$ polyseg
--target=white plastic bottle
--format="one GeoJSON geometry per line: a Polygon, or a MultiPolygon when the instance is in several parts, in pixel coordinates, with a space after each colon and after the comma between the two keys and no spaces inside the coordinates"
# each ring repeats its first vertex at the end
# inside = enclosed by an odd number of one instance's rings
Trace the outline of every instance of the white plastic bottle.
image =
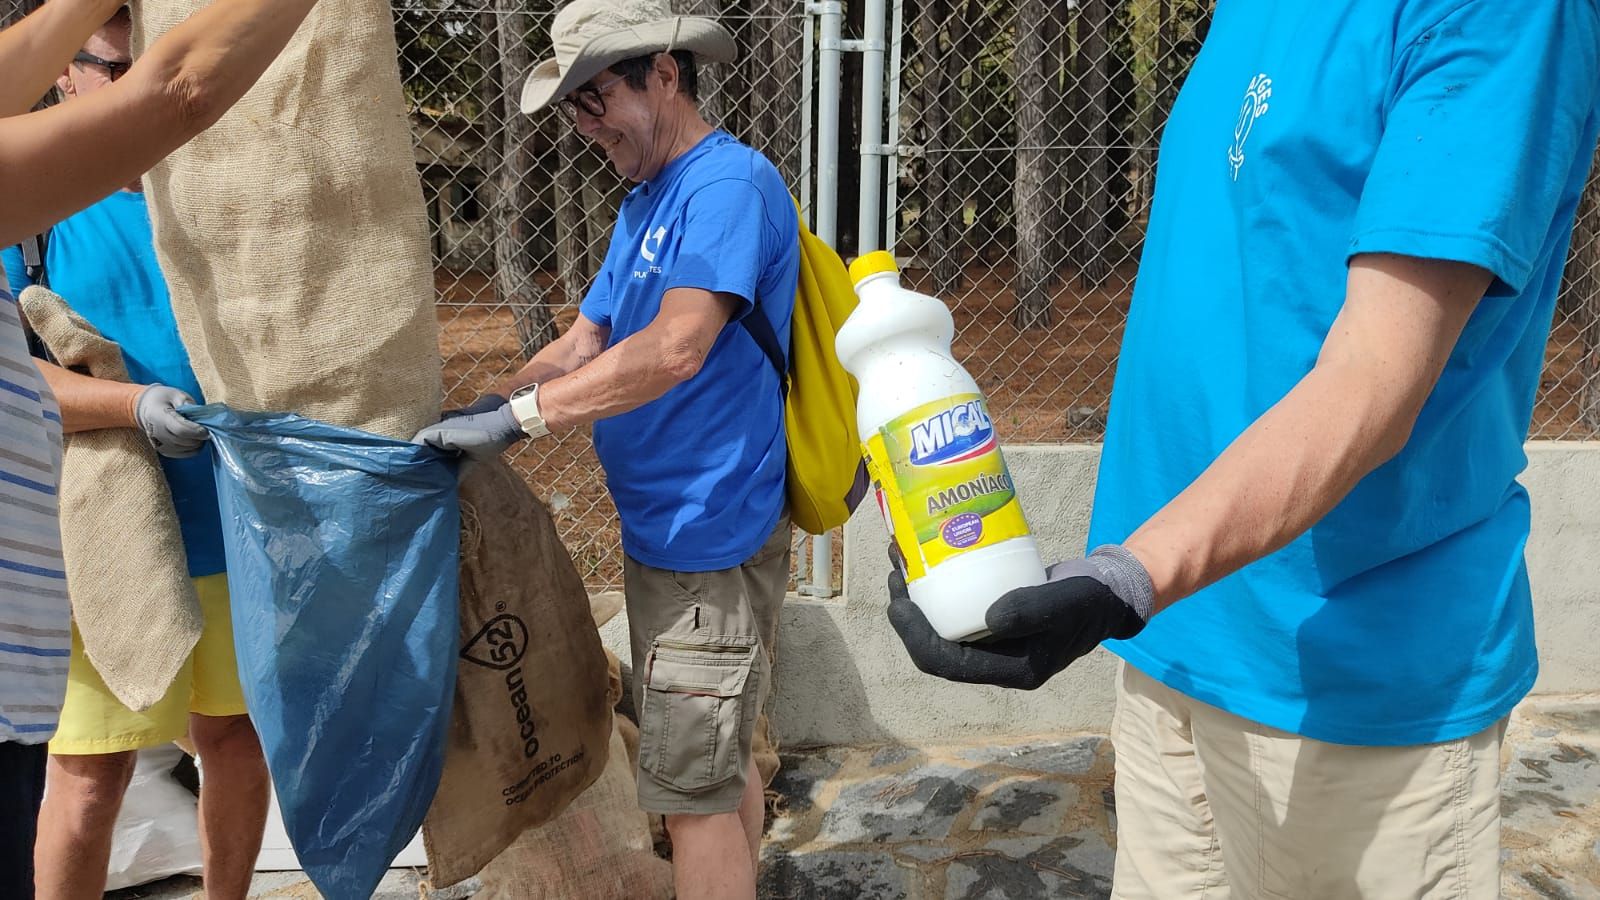
{"type": "Polygon", "coordinates": [[[1018,501],[980,387],[952,356],[953,319],[940,300],[902,288],[892,255],[878,251],[858,258],[849,269],[861,302],[835,336],[840,363],[859,381],[858,424],[881,507],[894,542],[906,562],[908,591],[938,633],[947,640],[974,639],[988,633],[984,615],[993,601],[1010,589],[1044,582],[1045,570],[1018,501]]]}

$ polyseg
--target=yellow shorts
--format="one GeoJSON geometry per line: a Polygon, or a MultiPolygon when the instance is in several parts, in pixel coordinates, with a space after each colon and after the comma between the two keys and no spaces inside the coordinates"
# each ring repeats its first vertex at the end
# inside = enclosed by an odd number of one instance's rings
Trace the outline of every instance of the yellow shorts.
{"type": "Polygon", "coordinates": [[[189,713],[211,716],[243,715],[246,711],[236,662],[226,573],[194,578],[204,623],[200,639],[163,698],[144,712],[132,712],[117,700],[88,661],[76,626],[72,630],[72,644],[67,691],[58,731],[49,744],[49,753],[67,755],[93,755],[135,750],[165,744],[187,735],[189,713]]]}

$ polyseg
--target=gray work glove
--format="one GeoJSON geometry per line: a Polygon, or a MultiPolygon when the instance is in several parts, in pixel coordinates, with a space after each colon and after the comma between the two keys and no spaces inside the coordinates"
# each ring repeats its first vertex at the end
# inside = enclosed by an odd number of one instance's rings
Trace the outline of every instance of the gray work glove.
{"type": "Polygon", "coordinates": [[[196,455],[210,436],[208,429],[185,418],[177,412],[177,407],[195,404],[194,400],[182,390],[161,384],[154,384],[147,387],[139,394],[135,404],[134,415],[138,427],[145,435],[155,450],[163,456],[171,458],[187,458],[196,455]]]}
{"type": "Polygon", "coordinates": [[[506,449],[527,436],[514,416],[507,399],[497,394],[487,394],[465,408],[444,412],[440,422],[422,429],[412,439],[413,443],[431,446],[443,451],[460,454],[476,459],[491,459],[497,457],[506,449]]]}
{"type": "Polygon", "coordinates": [[[1098,547],[1087,558],[1051,565],[1046,583],[1010,590],[991,605],[985,618],[991,636],[971,645],[942,639],[908,595],[903,577],[897,569],[889,577],[889,619],[918,669],[948,680],[1033,690],[1107,639],[1129,639],[1140,633],[1151,613],[1154,595],[1151,579],[1141,563],[1118,544],[1098,547]]]}

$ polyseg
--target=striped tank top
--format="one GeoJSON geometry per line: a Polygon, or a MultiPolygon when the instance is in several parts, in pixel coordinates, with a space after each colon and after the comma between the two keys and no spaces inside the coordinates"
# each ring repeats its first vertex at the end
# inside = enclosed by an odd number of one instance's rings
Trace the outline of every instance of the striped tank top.
{"type": "Polygon", "coordinates": [[[34,744],[46,742],[55,731],[65,688],[70,648],[70,617],[59,532],[57,491],[62,453],[61,423],[57,404],[30,357],[16,300],[0,285],[0,740],[34,744]]]}

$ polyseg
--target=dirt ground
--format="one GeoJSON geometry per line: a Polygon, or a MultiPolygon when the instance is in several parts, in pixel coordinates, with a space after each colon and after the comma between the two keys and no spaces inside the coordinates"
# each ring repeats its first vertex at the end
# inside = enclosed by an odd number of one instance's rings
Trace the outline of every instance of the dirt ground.
{"type": "MultiPolygon", "coordinates": [[[[972,269],[965,288],[950,300],[957,327],[956,350],[985,390],[1002,439],[1011,443],[1056,443],[1097,441],[1102,434],[1134,269],[1131,262],[1115,271],[1105,288],[1089,290],[1071,281],[1056,286],[1056,319],[1049,328],[1020,332],[1007,319],[1013,304],[1008,267],[972,269]]],[[[524,445],[512,461],[554,513],[581,573],[592,587],[620,587],[621,553],[615,513],[586,433],[524,445]]],[[[513,312],[497,303],[492,287],[479,272],[436,272],[448,407],[466,404],[522,362],[513,312]]],[[[1564,321],[1553,330],[1531,437],[1577,439],[1593,436],[1578,425],[1577,397],[1581,387],[1579,332],[1564,321]]],[[[563,330],[576,314],[576,304],[563,304],[554,315],[563,330]]],[[[912,269],[906,274],[909,286],[926,288],[924,274],[912,269]]],[[[834,585],[838,585],[842,551],[836,540],[834,585]]]]}

